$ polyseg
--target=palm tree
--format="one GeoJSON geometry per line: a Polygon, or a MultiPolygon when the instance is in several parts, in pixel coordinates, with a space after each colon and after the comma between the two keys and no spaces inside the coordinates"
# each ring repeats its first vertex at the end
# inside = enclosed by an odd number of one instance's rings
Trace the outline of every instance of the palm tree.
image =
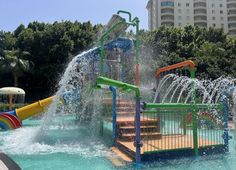
{"type": "Polygon", "coordinates": [[[17,87],[18,85],[18,78],[22,76],[24,72],[28,72],[33,67],[32,62],[28,61],[30,60],[22,59],[25,57],[29,55],[30,55],[29,52],[19,50],[19,49],[16,50],[4,51],[4,57],[0,57],[0,70],[1,72],[10,73],[8,72],[12,73],[14,80],[14,86],[17,87]]]}

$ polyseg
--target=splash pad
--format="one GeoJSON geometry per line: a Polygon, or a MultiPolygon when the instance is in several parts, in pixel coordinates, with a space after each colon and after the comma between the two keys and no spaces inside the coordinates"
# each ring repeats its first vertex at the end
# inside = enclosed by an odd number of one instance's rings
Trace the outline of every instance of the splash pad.
{"type": "MultiPolygon", "coordinates": [[[[30,154],[33,149],[35,154],[49,153],[52,154],[63,152],[68,154],[75,153],[86,159],[92,155],[100,156],[109,152],[105,149],[111,147],[113,151],[127,161],[133,161],[138,164],[143,163],[147,160],[156,160],[169,157],[207,155],[211,153],[225,153],[229,151],[228,144],[229,137],[228,132],[228,105],[227,96],[224,92],[228,90],[232,81],[221,80],[214,82],[202,81],[195,79],[195,64],[191,61],[184,62],[158,69],[156,77],[152,78],[157,80],[155,91],[150,94],[151,101],[143,101],[143,96],[146,94],[140,86],[139,73],[139,20],[135,16],[134,20],[129,12],[119,11],[108,25],[99,42],[99,46],[94,48],[75,57],[68,66],[60,82],[60,86],[52,101],[50,97],[50,105],[38,129],[29,134],[32,138],[20,145],[16,141],[4,149],[21,147],[17,152],[17,154],[28,145],[27,154],[30,154]],[[63,116],[65,113],[75,117],[78,122],[77,124],[83,123],[88,124],[90,129],[77,138],[73,135],[66,135],[68,129],[73,129],[74,134],[79,131],[84,131],[79,128],[71,127],[71,123],[67,124],[63,116]],[[129,25],[136,27],[136,41],[126,38],[119,37],[129,25]],[[94,138],[88,138],[82,146],[79,142],[83,138],[88,135],[89,131],[95,131],[101,135],[99,142],[93,143],[94,138]],[[109,147],[100,144],[104,139],[110,141],[109,147]],[[128,14],[128,20],[118,17],[120,14],[128,14]],[[70,139],[63,143],[64,139],[62,133],[70,139]],[[61,129],[57,137],[54,129],[61,129]],[[82,150],[89,144],[90,149],[86,150],[82,150]],[[40,146],[39,153],[34,149],[40,146]],[[52,140],[50,135],[54,135],[52,140]],[[57,117],[61,117],[60,121],[57,117]]],[[[10,142],[13,136],[5,139],[5,143],[10,142]]],[[[18,139],[22,138],[22,134],[18,133],[19,137],[18,139]]]]}

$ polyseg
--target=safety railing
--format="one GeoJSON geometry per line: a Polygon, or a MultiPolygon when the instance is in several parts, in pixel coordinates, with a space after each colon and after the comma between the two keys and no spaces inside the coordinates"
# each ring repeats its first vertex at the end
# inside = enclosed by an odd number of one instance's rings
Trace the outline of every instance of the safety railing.
{"type": "Polygon", "coordinates": [[[228,137],[227,127],[224,126],[228,119],[224,119],[226,112],[224,112],[224,106],[221,104],[210,105],[204,104],[177,104],[173,103],[167,104],[152,104],[154,103],[146,104],[144,103],[144,109],[141,113],[141,122],[144,121],[148,122],[143,127],[141,124],[141,133],[145,134],[142,139],[143,145],[142,149],[142,153],[145,154],[157,152],[170,151],[175,151],[187,149],[191,151],[192,150],[197,155],[199,151],[211,147],[216,147],[218,146],[224,149],[227,148],[227,141],[224,134],[228,137]]]}

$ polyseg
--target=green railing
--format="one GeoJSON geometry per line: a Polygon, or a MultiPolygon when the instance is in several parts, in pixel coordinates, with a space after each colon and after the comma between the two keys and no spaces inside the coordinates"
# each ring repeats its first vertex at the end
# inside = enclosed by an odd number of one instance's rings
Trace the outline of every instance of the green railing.
{"type": "Polygon", "coordinates": [[[223,124],[223,105],[219,104],[210,105],[204,104],[190,104],[160,103],[144,103],[143,108],[144,109],[141,114],[141,121],[148,120],[149,124],[146,125],[146,131],[141,133],[147,133],[150,135],[145,136],[142,141],[144,145],[143,146],[142,150],[144,154],[156,152],[179,150],[187,149],[194,150],[195,154],[198,154],[199,149],[205,147],[209,147],[219,145],[223,145],[224,141],[222,137],[224,131],[223,124]],[[215,115],[214,117],[211,115],[215,115]]]}

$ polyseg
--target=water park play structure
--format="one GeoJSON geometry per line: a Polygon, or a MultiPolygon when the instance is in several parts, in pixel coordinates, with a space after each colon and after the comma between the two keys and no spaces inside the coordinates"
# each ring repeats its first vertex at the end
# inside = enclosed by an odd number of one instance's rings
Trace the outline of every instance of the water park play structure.
{"type": "MultiPolygon", "coordinates": [[[[220,92],[209,86],[206,88],[200,84],[207,84],[206,82],[202,83],[195,78],[196,67],[193,61],[186,61],[165,67],[157,69],[156,76],[152,78],[156,80],[155,94],[149,97],[154,100],[143,101],[143,90],[140,85],[139,74],[140,47],[139,46],[139,20],[137,17],[133,18],[129,12],[123,11],[119,11],[113,16],[99,40],[99,46],[92,49],[75,57],[64,73],[68,79],[61,81],[67,85],[62,85],[55,96],[48,98],[12,111],[6,112],[0,114],[0,125],[2,129],[14,129],[20,127],[22,121],[41,112],[52,103],[59,101],[62,97],[66,106],[69,101],[71,96],[79,103],[84,104],[82,109],[85,108],[83,92],[84,88],[102,92],[102,100],[98,100],[95,96],[92,105],[87,105],[91,109],[97,109],[94,105],[102,107],[97,118],[99,122],[101,135],[105,135],[106,125],[112,124],[112,126],[110,138],[112,142],[112,150],[126,161],[134,161],[139,164],[142,161],[180,156],[200,155],[204,155],[212,153],[224,153],[229,151],[228,144],[229,139],[228,128],[228,100],[227,96],[224,92],[229,88],[229,83],[224,85],[220,92]],[[136,27],[136,40],[119,37],[130,26],[136,27]],[[72,88],[65,93],[65,88],[75,84],[72,88]],[[128,20],[124,19],[119,15],[128,15],[128,20]],[[72,74],[75,70],[77,74],[72,74]]],[[[217,87],[222,85],[216,82],[213,86],[217,87]]]]}

